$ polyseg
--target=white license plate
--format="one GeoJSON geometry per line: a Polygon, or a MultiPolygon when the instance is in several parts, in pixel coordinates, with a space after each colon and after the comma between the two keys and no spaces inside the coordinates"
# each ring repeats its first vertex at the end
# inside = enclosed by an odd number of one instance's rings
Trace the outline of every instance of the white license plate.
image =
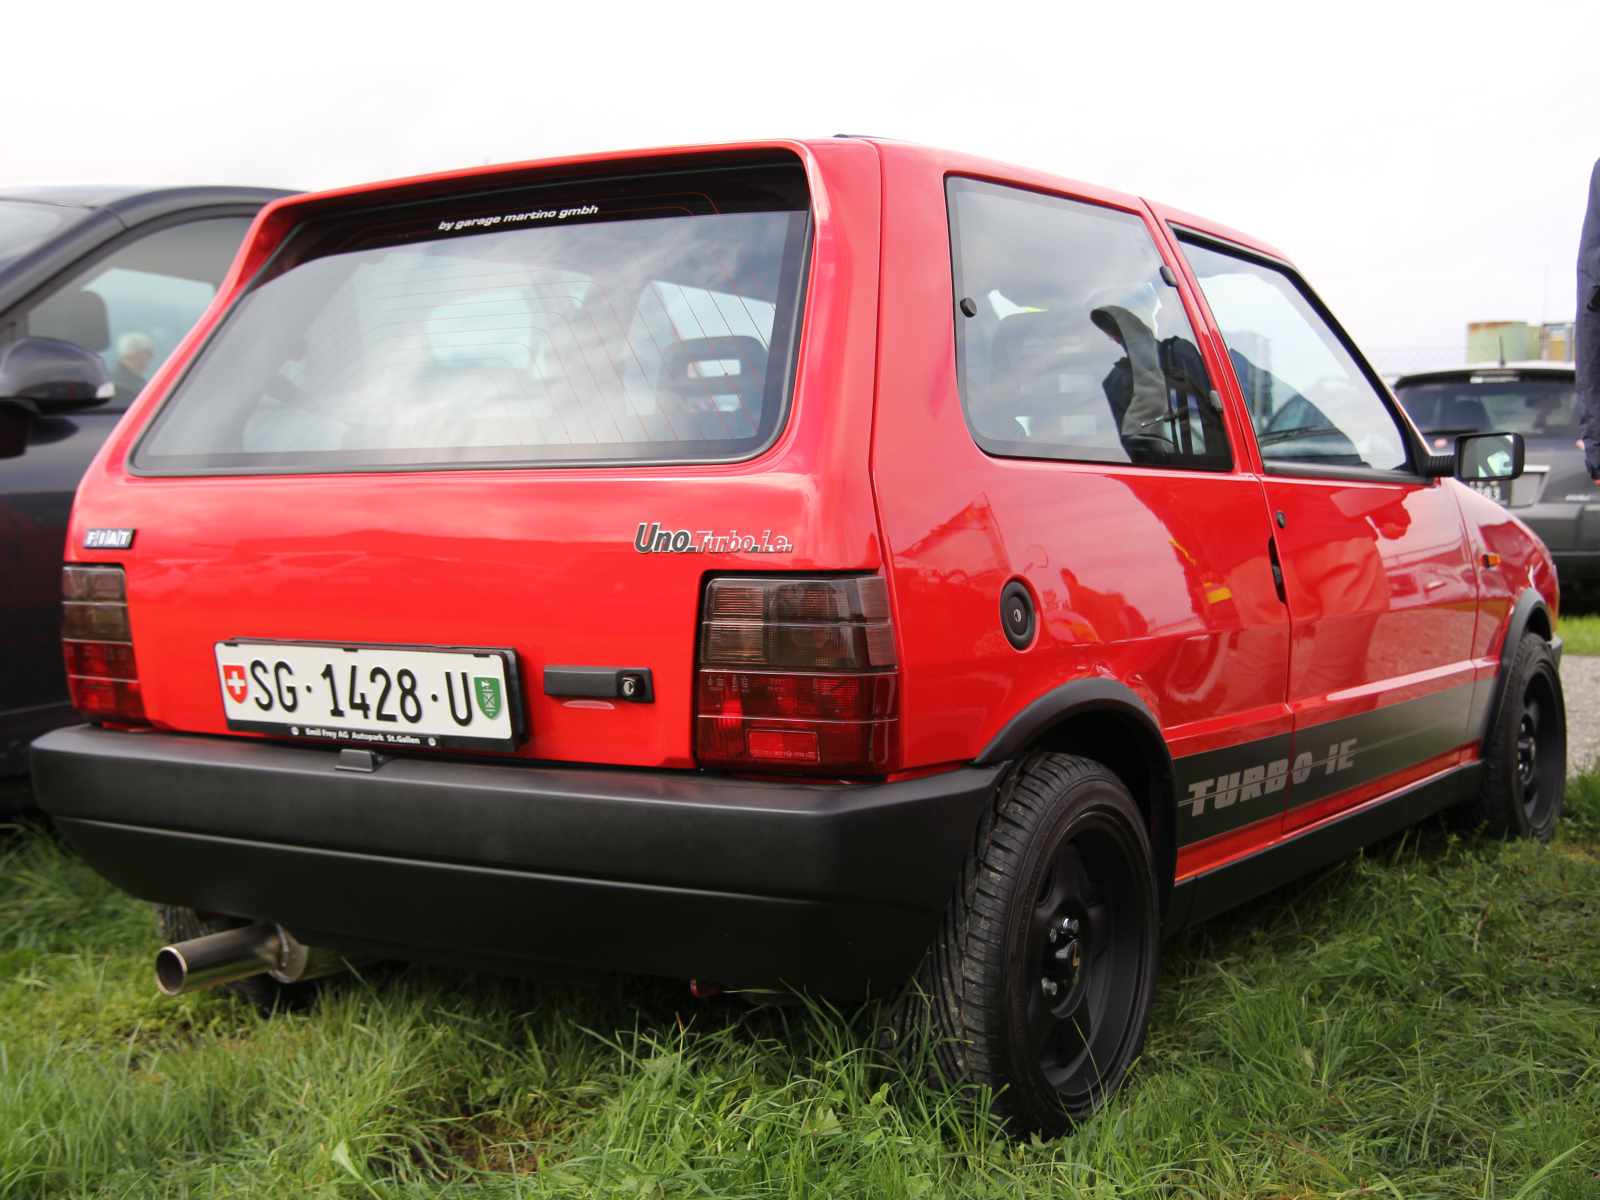
{"type": "Polygon", "coordinates": [[[235,640],[216,643],[214,649],[228,729],[375,748],[514,750],[523,732],[515,655],[511,650],[464,650],[235,640]]]}
{"type": "Polygon", "coordinates": [[[1507,498],[1503,484],[1499,481],[1470,481],[1468,485],[1476,491],[1494,501],[1503,505],[1507,504],[1507,498]]]}

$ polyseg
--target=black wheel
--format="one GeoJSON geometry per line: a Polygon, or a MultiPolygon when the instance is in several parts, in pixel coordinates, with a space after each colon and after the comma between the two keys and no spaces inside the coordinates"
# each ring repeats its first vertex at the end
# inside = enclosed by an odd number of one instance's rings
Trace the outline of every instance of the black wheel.
{"type": "Polygon", "coordinates": [[[995,1110],[1016,1134],[1038,1129],[1057,1134],[1094,1109],[1118,1087],[1142,1046],[1150,1011],[1158,946],[1158,898],[1153,858],[1143,816],[1119,779],[1097,762],[1059,754],[1040,754],[1019,763],[984,820],[914,994],[903,1001],[888,1031],[894,1056],[904,1064],[930,1039],[933,1065],[946,1082],[993,1089],[995,1110]]]}
{"type": "Polygon", "coordinates": [[[1485,782],[1479,796],[1457,808],[1457,820],[1464,826],[1483,829],[1493,836],[1527,838],[1548,842],[1564,805],[1566,762],[1566,730],[1563,691],[1551,646],[1535,632],[1522,637],[1506,678],[1501,710],[1485,744],[1485,782]]]}
{"type": "MultiPolygon", "coordinates": [[[[289,1011],[305,1007],[317,993],[321,979],[289,984],[282,983],[265,974],[233,981],[223,985],[236,995],[250,1002],[264,1012],[289,1011]]],[[[252,923],[247,919],[206,913],[205,920],[192,908],[156,904],[154,908],[161,936],[169,944],[241,927],[252,923]]]]}

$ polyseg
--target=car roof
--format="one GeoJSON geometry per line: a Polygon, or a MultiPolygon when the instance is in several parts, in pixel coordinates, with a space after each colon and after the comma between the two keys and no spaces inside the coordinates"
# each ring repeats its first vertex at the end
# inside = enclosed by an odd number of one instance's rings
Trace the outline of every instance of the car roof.
{"type": "Polygon", "coordinates": [[[1503,363],[1495,361],[1408,373],[1394,381],[1395,388],[1432,383],[1468,382],[1471,376],[1478,375],[1514,376],[1518,378],[1571,377],[1575,375],[1575,364],[1571,362],[1547,360],[1522,360],[1503,363]]]}
{"type": "Polygon", "coordinates": [[[175,187],[107,183],[66,185],[19,185],[0,188],[0,200],[12,200],[85,209],[100,209],[112,211],[127,224],[187,208],[216,204],[263,204],[294,193],[290,190],[244,186],[210,185],[175,187]]]}
{"type": "Polygon", "coordinates": [[[110,202],[148,189],[127,185],[105,184],[81,184],[77,185],[14,185],[0,189],[0,200],[14,200],[77,207],[100,207],[110,202]]]}
{"type": "Polygon", "coordinates": [[[85,184],[81,185],[23,185],[0,187],[0,204],[8,201],[47,205],[73,211],[63,227],[22,256],[0,267],[0,311],[5,311],[114,238],[153,221],[253,214],[272,202],[296,194],[288,190],[239,186],[154,187],[147,185],[85,184]]]}

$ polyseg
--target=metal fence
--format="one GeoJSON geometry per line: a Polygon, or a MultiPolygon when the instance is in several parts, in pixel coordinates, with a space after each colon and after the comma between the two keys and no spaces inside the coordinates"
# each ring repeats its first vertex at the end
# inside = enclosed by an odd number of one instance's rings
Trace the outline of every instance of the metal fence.
{"type": "Polygon", "coordinates": [[[1446,346],[1365,347],[1364,351],[1370,363],[1384,379],[1391,382],[1404,375],[1418,371],[1464,365],[1466,360],[1463,343],[1446,346]]]}

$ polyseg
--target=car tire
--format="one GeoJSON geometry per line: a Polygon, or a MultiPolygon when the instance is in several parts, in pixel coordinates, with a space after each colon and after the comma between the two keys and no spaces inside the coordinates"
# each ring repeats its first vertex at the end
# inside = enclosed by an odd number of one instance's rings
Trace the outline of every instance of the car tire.
{"type": "Polygon", "coordinates": [[[1101,763],[1051,752],[1028,757],[1012,772],[983,818],[958,886],[916,982],[889,1022],[884,1047],[902,1068],[921,1069],[947,1084],[990,1089],[994,1111],[1017,1136],[1036,1130],[1059,1134],[1094,1110],[1118,1087],[1142,1048],[1151,1007],[1159,939],[1159,894],[1146,821],[1123,783],[1101,763]]]}
{"type": "Polygon", "coordinates": [[[1552,647],[1536,632],[1523,635],[1507,673],[1498,720],[1484,742],[1484,783],[1479,795],[1455,809],[1457,824],[1503,838],[1526,838],[1548,843],[1564,805],[1566,762],[1566,737],[1564,697],[1552,647]]]}
{"type": "MultiPolygon", "coordinates": [[[[319,991],[320,979],[288,984],[280,982],[266,973],[232,981],[223,986],[267,1014],[279,1011],[292,1011],[306,1007],[319,991]]],[[[154,908],[160,933],[166,945],[245,926],[251,923],[248,919],[208,914],[205,920],[192,908],[156,904],[154,908]]]]}

